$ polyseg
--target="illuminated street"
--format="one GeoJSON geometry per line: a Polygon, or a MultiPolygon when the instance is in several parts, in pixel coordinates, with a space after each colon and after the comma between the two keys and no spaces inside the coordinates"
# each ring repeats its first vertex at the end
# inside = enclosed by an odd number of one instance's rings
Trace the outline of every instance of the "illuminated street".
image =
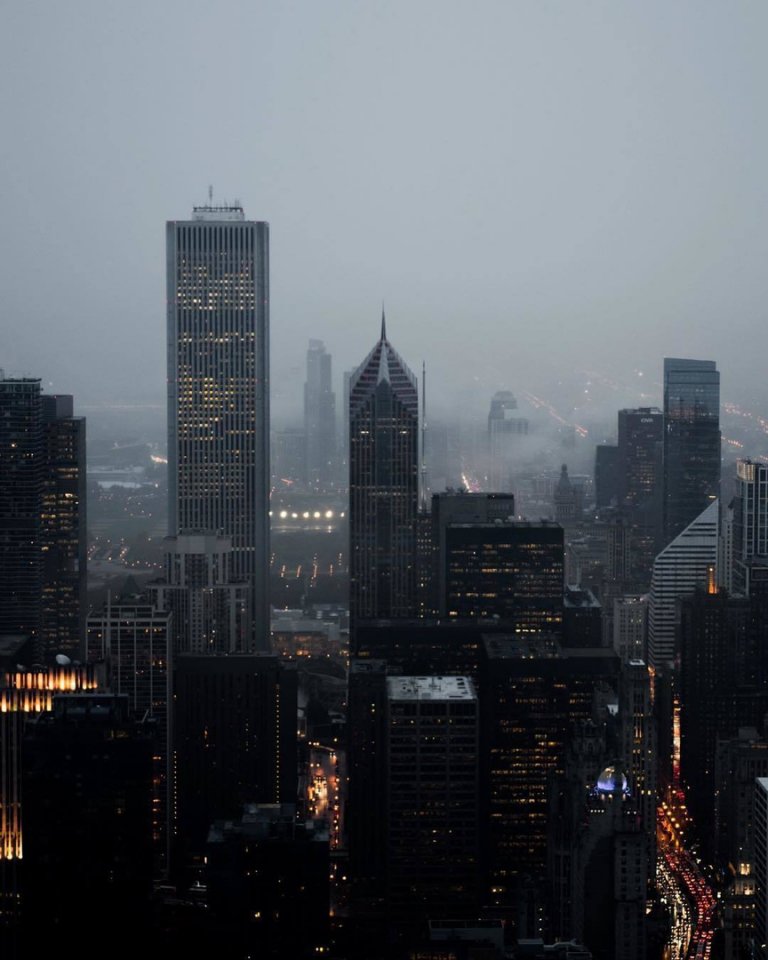
{"type": "Polygon", "coordinates": [[[679,784],[679,706],[676,706],[674,720],[673,784],[657,812],[657,834],[658,848],[657,885],[660,893],[670,911],[671,931],[665,954],[665,960],[705,960],[711,956],[712,942],[717,923],[715,897],[695,858],[687,845],[690,822],[684,792],[679,784]]]}

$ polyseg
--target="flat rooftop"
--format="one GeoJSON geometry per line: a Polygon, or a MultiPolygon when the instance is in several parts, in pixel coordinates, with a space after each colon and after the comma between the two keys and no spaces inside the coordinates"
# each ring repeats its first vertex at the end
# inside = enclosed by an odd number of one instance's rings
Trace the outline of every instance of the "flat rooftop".
{"type": "Polygon", "coordinates": [[[472,681],[469,677],[455,676],[402,676],[387,678],[387,692],[389,700],[443,701],[452,700],[475,701],[476,695],[472,681]]]}

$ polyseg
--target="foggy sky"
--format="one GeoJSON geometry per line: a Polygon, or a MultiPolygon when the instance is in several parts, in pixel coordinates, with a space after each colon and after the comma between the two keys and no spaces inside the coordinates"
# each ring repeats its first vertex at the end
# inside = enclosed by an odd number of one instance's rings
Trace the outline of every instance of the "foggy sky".
{"type": "Polygon", "coordinates": [[[432,401],[487,404],[494,389],[529,389],[583,369],[631,381],[639,369],[658,382],[664,355],[717,359],[725,398],[764,388],[768,335],[766,316],[768,162],[766,113],[768,5],[761,0],[338,0],[4,0],[0,42],[0,182],[3,192],[0,258],[0,365],[9,374],[40,375],[51,390],[74,393],[78,404],[113,402],[165,404],[165,220],[187,218],[213,183],[215,201],[241,199],[248,217],[271,223],[272,397],[276,415],[300,411],[307,339],[320,337],[334,357],[334,376],[361,361],[377,337],[381,300],[386,300],[389,338],[414,370],[427,358],[432,401]]]}

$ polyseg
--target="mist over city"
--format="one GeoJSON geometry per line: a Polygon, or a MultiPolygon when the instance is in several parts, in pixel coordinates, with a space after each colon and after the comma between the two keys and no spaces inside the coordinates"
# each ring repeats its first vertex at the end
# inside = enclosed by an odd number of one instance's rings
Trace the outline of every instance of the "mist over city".
{"type": "Polygon", "coordinates": [[[214,956],[229,960],[757,960],[768,957],[768,264],[768,6],[758,0],[478,0],[300,0],[7,1],[0,31],[0,715],[0,957],[37,959],[57,944],[77,944],[84,956],[214,956]]]}

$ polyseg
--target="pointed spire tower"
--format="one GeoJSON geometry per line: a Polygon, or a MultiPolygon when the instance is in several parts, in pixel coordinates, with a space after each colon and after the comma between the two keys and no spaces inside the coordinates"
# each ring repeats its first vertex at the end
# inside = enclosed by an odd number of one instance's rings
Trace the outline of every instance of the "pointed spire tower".
{"type": "Polygon", "coordinates": [[[350,611],[352,627],[361,619],[402,618],[415,615],[415,527],[418,504],[418,439],[419,417],[417,380],[387,339],[385,311],[382,306],[380,338],[350,380],[349,405],[350,451],[350,611]]]}

